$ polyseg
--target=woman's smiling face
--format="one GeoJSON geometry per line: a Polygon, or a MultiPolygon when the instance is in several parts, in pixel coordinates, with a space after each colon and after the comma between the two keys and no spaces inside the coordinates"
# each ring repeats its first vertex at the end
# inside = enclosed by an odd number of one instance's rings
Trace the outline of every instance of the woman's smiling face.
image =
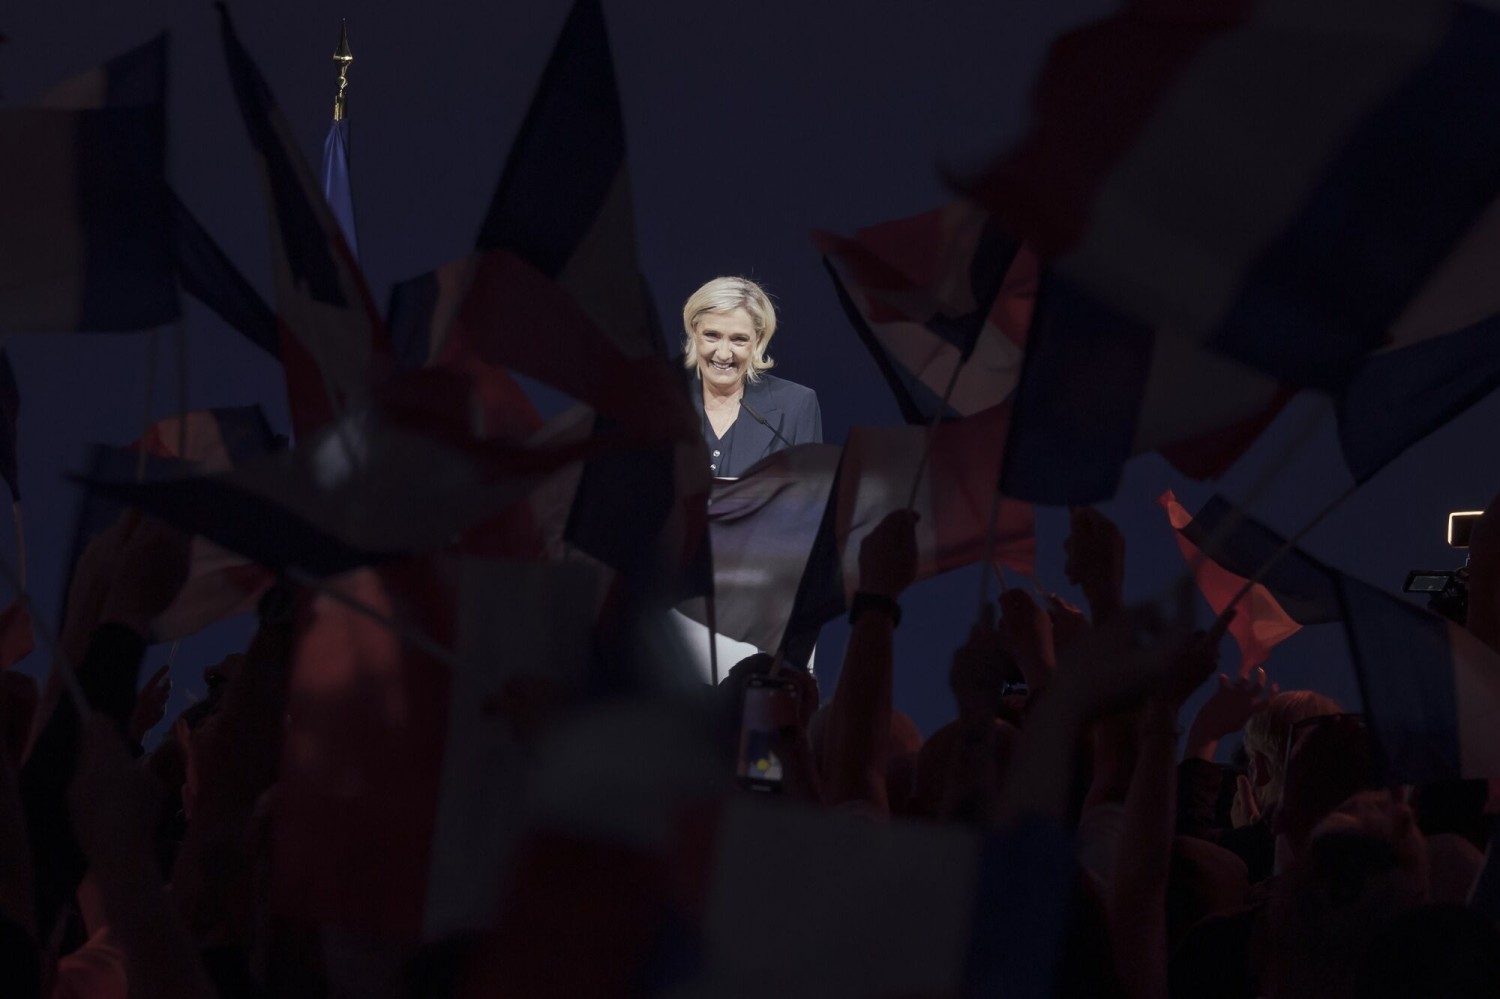
{"type": "Polygon", "coordinates": [[[696,324],[696,341],[699,372],[704,381],[720,391],[732,390],[742,384],[749,370],[756,336],[753,320],[743,307],[729,312],[711,312],[703,314],[696,324]]]}

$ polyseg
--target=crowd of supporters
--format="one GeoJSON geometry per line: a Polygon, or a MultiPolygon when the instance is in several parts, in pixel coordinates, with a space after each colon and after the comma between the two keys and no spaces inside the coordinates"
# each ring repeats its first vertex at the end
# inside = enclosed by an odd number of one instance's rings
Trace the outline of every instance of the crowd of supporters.
{"type": "MultiPolygon", "coordinates": [[[[757,674],[791,685],[802,708],[774,731],[782,792],[767,807],[845,810],[873,822],[958,824],[1002,831],[1038,821],[1070,842],[1075,865],[1061,938],[1037,953],[1010,952],[1007,940],[981,941],[1014,964],[1045,964],[1051,995],[1156,997],[1455,997],[1500,995],[1500,864],[1491,864],[1489,786],[1483,781],[1392,787],[1379,783],[1378,752],[1363,718],[1313,690],[1280,690],[1263,669],[1235,679],[1217,671],[1223,619],[1210,632],[1192,631],[1176,608],[1124,606],[1125,543],[1113,523],[1094,510],[1074,512],[1065,572],[1086,596],[1087,610],[1011,588],[979,616],[948,667],[957,716],[925,739],[892,702],[893,642],[902,593],[916,575],[915,515],[893,513],[862,543],[853,627],[835,689],[820,696],[814,677],[761,655],[739,662],[697,708],[718,727],[725,773],[733,767],[746,689],[757,674]],[[1182,704],[1204,682],[1216,689],[1191,719],[1182,704]],[[1218,761],[1220,742],[1242,735],[1231,761],[1218,761]]],[[[259,628],[248,648],[207,671],[208,695],[175,720],[149,753],[140,740],[162,720],[164,676],[140,677],[150,625],[186,580],[189,545],[176,531],[130,514],[91,544],[78,564],[54,667],[43,689],[16,672],[0,673],[0,990],[7,996],[198,996],[531,994],[529,990],[464,991],[465,974],[486,942],[456,939],[414,948],[402,976],[375,975],[341,948],[338,927],[310,925],[266,903],[273,859],[269,846],[295,641],[308,594],[280,584],[262,600],[259,628]]],[[[1482,639],[1499,598],[1500,522],[1489,516],[1474,536],[1471,604],[1482,639]]],[[[567,697],[530,698],[517,733],[534,741],[569,710],[567,697]]],[[[547,944],[584,961],[595,942],[562,936],[547,944]]],[[[639,977],[610,994],[654,994],[639,977]]],[[[1025,893],[997,904],[1032,905],[1025,893]]]]}

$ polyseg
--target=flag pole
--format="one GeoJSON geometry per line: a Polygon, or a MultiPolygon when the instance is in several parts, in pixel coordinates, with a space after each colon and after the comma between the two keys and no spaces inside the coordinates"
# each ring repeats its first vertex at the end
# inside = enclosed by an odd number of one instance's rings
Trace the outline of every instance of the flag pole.
{"type": "Polygon", "coordinates": [[[147,334],[147,364],[144,409],[141,436],[141,446],[137,451],[136,484],[144,481],[146,468],[147,448],[145,439],[151,429],[154,406],[154,387],[158,362],[158,330],[152,329],[147,334]]]}
{"type": "MultiPolygon", "coordinates": [[[[1206,552],[1217,547],[1237,528],[1247,515],[1248,507],[1260,497],[1311,436],[1311,432],[1324,416],[1321,409],[1314,406],[1309,418],[1303,423],[1291,444],[1263,468],[1247,491],[1244,500],[1233,505],[1230,514],[1207,538],[1187,567],[1186,576],[1190,581],[1195,580],[1198,568],[1207,557],[1206,552]]],[[[1331,507],[1318,515],[1304,531],[1308,530],[1331,511],[1331,507]]],[[[1335,501],[1334,508],[1348,496],[1347,492],[1335,501]]]]}
{"type": "Polygon", "coordinates": [[[347,19],[341,19],[340,39],[332,58],[337,74],[338,87],[333,107],[333,122],[343,121],[345,116],[346,94],[348,83],[347,73],[354,59],[349,44],[347,30],[347,19]]]}
{"type": "MultiPolygon", "coordinates": [[[[1263,581],[1265,577],[1303,538],[1320,524],[1360,488],[1361,483],[1355,482],[1322,508],[1316,515],[1294,534],[1285,540],[1282,544],[1256,571],[1243,585],[1219,616],[1226,619],[1236,606],[1250,591],[1254,586],[1263,581]]],[[[1210,557],[1204,552],[1203,557],[1210,557]]]]}
{"type": "Polygon", "coordinates": [[[966,359],[961,355],[955,359],[954,367],[940,402],[927,426],[925,441],[913,479],[905,509],[913,510],[921,480],[925,472],[938,427],[948,407],[949,402],[966,359]]]}
{"type": "Polygon", "coordinates": [[[187,335],[184,318],[180,315],[175,325],[177,376],[178,439],[177,444],[179,458],[186,459],[187,453],[187,445],[188,385],[189,381],[188,368],[188,348],[187,335]]]}
{"type": "Polygon", "coordinates": [[[720,682],[720,672],[717,651],[717,633],[716,594],[711,591],[705,596],[706,602],[705,613],[708,635],[709,654],[712,682],[716,688],[720,682]]]}
{"type": "Polygon", "coordinates": [[[993,550],[997,535],[997,523],[1002,499],[1002,495],[997,482],[993,492],[992,503],[987,524],[983,548],[981,552],[982,565],[979,604],[981,616],[989,603],[989,583],[991,568],[998,577],[1002,594],[1006,588],[1005,582],[993,560],[993,550]]]}

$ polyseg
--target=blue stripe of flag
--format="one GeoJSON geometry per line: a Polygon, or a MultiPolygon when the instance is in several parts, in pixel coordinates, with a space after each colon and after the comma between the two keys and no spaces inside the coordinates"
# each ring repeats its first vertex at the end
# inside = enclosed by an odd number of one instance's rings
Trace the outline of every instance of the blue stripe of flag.
{"type": "Polygon", "coordinates": [[[323,147],[322,170],[322,187],[330,208],[344,236],[352,255],[357,259],[358,253],[352,185],[350,173],[349,124],[348,119],[340,119],[332,122],[323,147]]]}
{"type": "Polygon", "coordinates": [[[1110,310],[1053,272],[1041,278],[1000,479],[1000,489],[1006,496],[1038,503],[1061,505],[1104,501],[1115,495],[1125,464],[1133,454],[1137,423],[1149,375],[1154,339],[1151,330],[1110,310]]]}
{"type": "Polygon", "coordinates": [[[1410,447],[1442,427],[1500,387],[1500,316],[1487,318],[1461,330],[1368,358],[1337,398],[1338,433],[1344,457],[1357,483],[1366,481],[1410,447]]]}
{"type": "Polygon", "coordinates": [[[1342,611],[1337,588],[1338,573],[1295,546],[1285,551],[1286,540],[1282,535],[1238,510],[1222,496],[1214,495],[1181,533],[1216,563],[1231,572],[1248,579],[1256,577],[1266,565],[1270,567],[1259,580],[1275,597],[1284,610],[1297,622],[1304,625],[1334,622],[1341,619],[1342,611]]]}
{"type": "Polygon", "coordinates": [[[1346,628],[1368,720],[1379,746],[1381,769],[1387,781],[1421,783],[1462,777],[1454,665],[1447,621],[1402,599],[1346,576],[1339,581],[1346,628]]]}

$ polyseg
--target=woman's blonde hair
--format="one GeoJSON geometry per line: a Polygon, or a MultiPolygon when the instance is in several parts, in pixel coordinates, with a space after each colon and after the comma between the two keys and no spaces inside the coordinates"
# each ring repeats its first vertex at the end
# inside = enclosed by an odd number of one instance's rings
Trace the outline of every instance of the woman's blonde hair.
{"type": "Polygon", "coordinates": [[[776,330],[776,313],[767,293],[755,282],[743,277],[718,277],[704,284],[689,297],[683,306],[684,346],[684,367],[697,370],[698,360],[695,344],[696,329],[703,316],[710,314],[724,314],[743,308],[750,317],[756,334],[746,375],[747,381],[758,381],[762,372],[774,366],[774,361],[766,353],[770,341],[776,330]]]}

